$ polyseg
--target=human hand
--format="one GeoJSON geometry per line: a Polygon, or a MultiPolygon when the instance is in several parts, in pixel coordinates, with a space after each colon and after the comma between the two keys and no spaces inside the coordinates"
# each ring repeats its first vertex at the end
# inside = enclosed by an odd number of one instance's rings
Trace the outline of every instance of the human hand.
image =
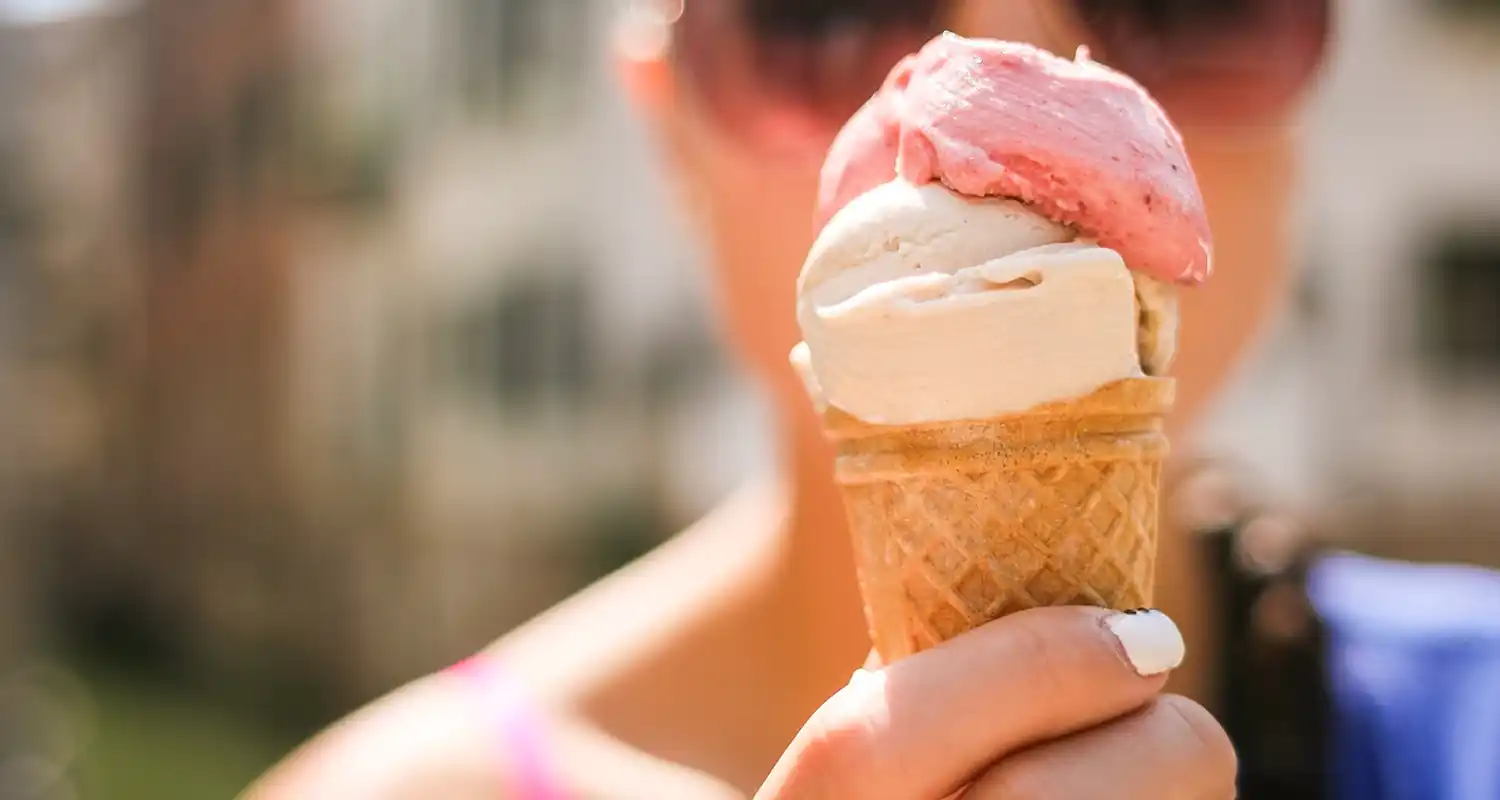
{"type": "Polygon", "coordinates": [[[936,800],[957,795],[963,800],[1090,799],[1234,798],[1237,759],[1226,734],[1206,710],[1186,698],[1160,694],[1166,675],[1182,661],[1183,643],[1175,624],[1159,611],[1120,613],[1086,607],[1039,608],[1011,615],[927,651],[879,669],[861,671],[808,720],[756,796],[757,800],[797,800],[856,797],[866,800],[936,800]]]}

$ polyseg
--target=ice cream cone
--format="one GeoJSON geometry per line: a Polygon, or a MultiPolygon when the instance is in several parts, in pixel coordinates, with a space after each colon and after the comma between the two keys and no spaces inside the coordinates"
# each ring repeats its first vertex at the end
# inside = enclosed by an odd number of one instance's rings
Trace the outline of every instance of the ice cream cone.
{"type": "Polygon", "coordinates": [[[1125,610],[1150,605],[1157,543],[1159,481],[1167,444],[1161,421],[1173,402],[1174,381],[1161,378],[1132,378],[1111,383],[1086,396],[992,419],[897,426],[870,425],[830,407],[824,411],[824,430],[837,446],[836,476],[845,500],[872,640],[885,663],[911,655],[1001,616],[1037,606],[1084,604],[1125,610]]]}

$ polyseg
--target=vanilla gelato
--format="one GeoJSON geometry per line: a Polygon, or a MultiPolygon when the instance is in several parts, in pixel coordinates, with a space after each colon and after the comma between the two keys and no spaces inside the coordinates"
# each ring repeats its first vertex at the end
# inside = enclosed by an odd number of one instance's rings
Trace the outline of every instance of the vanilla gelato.
{"type": "Polygon", "coordinates": [[[1175,342],[1175,288],[1132,273],[1117,252],[1077,238],[1073,231],[1012,200],[967,198],[934,183],[918,187],[897,178],[856,198],[829,221],[811,251],[799,282],[798,316],[806,341],[792,356],[814,399],[874,424],[903,424],[989,417],[1088,394],[1108,382],[1166,368],[1175,342]]]}

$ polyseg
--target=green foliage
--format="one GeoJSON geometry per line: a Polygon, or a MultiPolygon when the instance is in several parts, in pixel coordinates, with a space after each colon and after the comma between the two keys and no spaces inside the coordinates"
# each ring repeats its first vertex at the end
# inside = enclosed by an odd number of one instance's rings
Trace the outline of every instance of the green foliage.
{"type": "Polygon", "coordinates": [[[298,743],[300,734],[275,728],[259,718],[212,701],[176,685],[116,670],[93,667],[82,671],[96,710],[95,729],[74,772],[79,798],[108,798],[112,800],[195,800],[233,797],[298,743]]]}

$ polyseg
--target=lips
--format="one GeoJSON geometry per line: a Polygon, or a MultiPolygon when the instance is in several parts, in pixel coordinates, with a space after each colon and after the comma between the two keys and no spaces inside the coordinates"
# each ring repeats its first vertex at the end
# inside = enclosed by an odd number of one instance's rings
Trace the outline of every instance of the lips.
{"type": "Polygon", "coordinates": [[[1333,23],[1331,0],[1070,0],[1072,11],[1094,53],[1094,57],[1132,76],[1161,101],[1183,127],[1250,125],[1272,123],[1294,109],[1326,55],[1333,23]]]}

